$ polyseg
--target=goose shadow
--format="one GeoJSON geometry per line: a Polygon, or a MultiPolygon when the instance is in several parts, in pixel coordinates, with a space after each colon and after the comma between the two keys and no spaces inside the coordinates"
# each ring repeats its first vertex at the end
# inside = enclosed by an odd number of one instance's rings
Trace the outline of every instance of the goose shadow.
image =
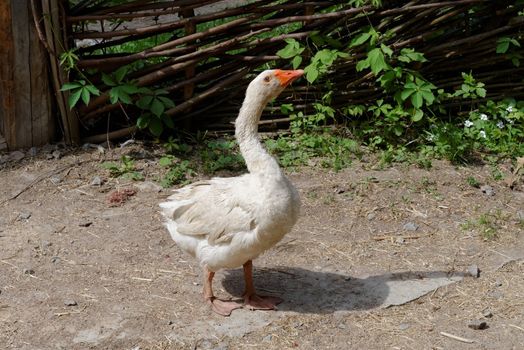
{"type": "MultiPolygon", "coordinates": [[[[348,311],[367,310],[395,305],[401,305],[418,298],[440,287],[462,280],[464,274],[456,273],[452,274],[444,271],[411,271],[374,275],[363,278],[358,278],[337,273],[310,270],[294,267],[279,267],[270,269],[254,269],[254,282],[258,292],[262,295],[272,295],[281,297],[285,300],[278,306],[278,310],[305,313],[325,314],[340,311],[348,311]]],[[[243,273],[241,269],[226,271],[222,284],[225,290],[233,296],[238,297],[242,295],[244,284],[243,273]]]]}

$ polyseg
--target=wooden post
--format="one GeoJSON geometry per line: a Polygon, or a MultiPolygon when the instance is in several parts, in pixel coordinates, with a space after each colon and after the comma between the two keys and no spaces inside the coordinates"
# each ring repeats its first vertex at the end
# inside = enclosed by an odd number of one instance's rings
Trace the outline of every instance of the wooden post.
{"type": "Polygon", "coordinates": [[[63,12],[63,7],[64,2],[60,0],[42,0],[42,6],[43,22],[47,44],[54,56],[50,59],[51,74],[56,101],[61,118],[64,136],[64,141],[68,144],[80,144],[80,139],[79,122],[76,114],[70,109],[67,101],[69,96],[69,91],[62,92],[60,90],[63,84],[68,82],[68,75],[60,66],[58,57],[67,50],[67,41],[65,35],[65,16],[63,12]]]}
{"type": "Polygon", "coordinates": [[[46,53],[38,38],[33,22],[29,4],[29,0],[5,0],[0,2],[0,131],[4,136],[9,149],[25,148],[42,145],[52,141],[55,128],[48,72],[48,61],[46,53]]]}
{"type": "MultiPolygon", "coordinates": [[[[186,101],[192,98],[194,93],[195,84],[191,83],[184,86],[184,100],[186,101]]],[[[194,34],[196,31],[196,25],[194,21],[188,21],[184,28],[185,30],[185,34],[188,35],[194,34]]],[[[192,65],[185,69],[185,75],[187,80],[193,78],[195,74],[195,65],[192,65]]],[[[193,8],[189,9],[183,9],[181,12],[182,17],[187,19],[188,18],[194,17],[195,14],[193,8]]],[[[192,125],[191,119],[188,118],[184,121],[183,126],[184,129],[189,130],[191,129],[192,125]]]]}

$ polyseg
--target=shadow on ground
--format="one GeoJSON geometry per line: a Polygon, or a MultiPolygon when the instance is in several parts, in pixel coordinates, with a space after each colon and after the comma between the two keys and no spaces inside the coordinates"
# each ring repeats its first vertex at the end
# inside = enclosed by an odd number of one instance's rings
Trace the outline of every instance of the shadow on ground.
{"type": "MultiPolygon", "coordinates": [[[[375,275],[364,278],[358,278],[336,273],[316,271],[292,267],[280,267],[273,269],[261,269],[255,271],[255,284],[259,293],[278,296],[284,299],[283,303],[278,306],[279,310],[306,313],[324,314],[339,311],[348,311],[367,310],[394,305],[401,305],[420,297],[438,288],[461,280],[463,276],[459,274],[452,275],[443,271],[414,271],[375,275]]],[[[224,289],[232,295],[240,297],[242,293],[244,283],[242,269],[227,271],[222,282],[224,289]]]]}

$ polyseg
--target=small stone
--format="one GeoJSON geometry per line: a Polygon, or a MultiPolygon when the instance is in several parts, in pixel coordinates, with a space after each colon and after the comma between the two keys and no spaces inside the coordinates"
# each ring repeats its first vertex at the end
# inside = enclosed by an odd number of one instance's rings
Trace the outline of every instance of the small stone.
{"type": "Polygon", "coordinates": [[[71,299],[68,299],[64,301],[64,305],[69,306],[77,306],[77,302],[76,301],[71,299]]]}
{"type": "Polygon", "coordinates": [[[29,268],[25,268],[24,270],[23,268],[23,273],[25,274],[34,275],[35,273],[35,271],[33,269],[29,268]]]}
{"type": "Polygon", "coordinates": [[[405,239],[402,237],[397,237],[395,241],[397,244],[403,244],[405,243],[405,239]]]}
{"type": "Polygon", "coordinates": [[[103,184],[103,180],[98,176],[94,176],[90,184],[92,186],[101,186],[103,184]]]}
{"type": "Polygon", "coordinates": [[[336,326],[340,329],[347,329],[347,325],[343,323],[341,323],[336,326]]]}
{"type": "Polygon", "coordinates": [[[90,221],[84,221],[86,222],[82,222],[78,225],[81,227],[88,227],[92,225],[92,222],[90,221]]]}
{"type": "Polygon", "coordinates": [[[399,325],[399,329],[402,330],[408,330],[406,329],[410,328],[411,325],[406,323],[402,323],[399,325]]]}
{"type": "Polygon", "coordinates": [[[500,290],[496,290],[488,292],[488,296],[495,299],[501,299],[505,296],[504,295],[500,290]]]}
{"type": "Polygon", "coordinates": [[[54,263],[58,263],[60,261],[60,257],[56,256],[55,256],[51,258],[51,262],[54,263]]]}
{"type": "Polygon", "coordinates": [[[496,287],[500,287],[504,284],[499,280],[496,280],[494,284],[496,287]]]}
{"type": "Polygon", "coordinates": [[[58,150],[56,150],[52,152],[52,157],[55,159],[60,159],[62,157],[62,153],[58,150]]]}
{"type": "Polygon", "coordinates": [[[29,156],[33,157],[37,155],[38,151],[39,150],[35,147],[31,147],[28,151],[29,156]]]}
{"type": "Polygon", "coordinates": [[[175,323],[171,320],[169,320],[168,323],[168,325],[172,325],[175,323]]]}
{"type": "Polygon", "coordinates": [[[484,311],[483,309],[482,316],[484,316],[482,317],[489,318],[493,317],[493,313],[490,311],[492,310],[486,309],[484,311]]]}
{"type": "Polygon", "coordinates": [[[153,182],[149,181],[145,181],[143,182],[139,182],[134,184],[134,186],[138,188],[139,190],[144,191],[157,192],[161,192],[163,188],[159,185],[158,185],[153,182]]]}
{"type": "Polygon", "coordinates": [[[32,215],[31,212],[23,212],[19,213],[18,219],[21,220],[28,220],[31,216],[32,215]]]}
{"type": "Polygon", "coordinates": [[[467,274],[472,277],[477,278],[481,277],[480,276],[480,272],[481,272],[477,265],[472,265],[467,268],[467,274]]]}
{"type": "Polygon", "coordinates": [[[52,247],[52,242],[51,242],[45,240],[41,241],[41,243],[42,248],[44,248],[45,249],[50,247],[51,245],[52,247]]]}
{"type": "Polygon", "coordinates": [[[419,227],[420,226],[415,223],[411,222],[406,222],[408,223],[404,224],[403,229],[407,231],[414,231],[418,230],[419,227]]]}
{"type": "Polygon", "coordinates": [[[295,328],[299,328],[304,324],[301,322],[294,322],[293,327],[295,328]]]}
{"type": "Polygon", "coordinates": [[[267,335],[261,340],[264,342],[270,342],[272,339],[272,335],[270,334],[268,335],[267,335]]]}
{"type": "Polygon", "coordinates": [[[61,181],[62,183],[62,180],[60,176],[58,175],[54,175],[50,177],[50,181],[55,185],[58,185],[61,181]]]}
{"type": "Polygon", "coordinates": [[[9,154],[9,160],[14,161],[19,161],[25,157],[25,154],[21,151],[14,151],[9,154]]]}
{"type": "Polygon", "coordinates": [[[481,320],[472,320],[468,322],[468,327],[475,330],[482,330],[487,328],[487,324],[485,321],[481,320]]]}
{"type": "Polygon", "coordinates": [[[367,220],[371,221],[376,218],[376,213],[374,212],[370,212],[372,213],[367,214],[367,220]]]}
{"type": "Polygon", "coordinates": [[[484,185],[480,187],[480,189],[481,191],[488,196],[494,196],[495,194],[495,192],[492,186],[488,185],[484,185]]]}
{"type": "Polygon", "coordinates": [[[522,221],[524,221],[524,212],[523,210],[519,210],[521,211],[518,211],[516,215],[517,219],[517,220],[522,221]]]}

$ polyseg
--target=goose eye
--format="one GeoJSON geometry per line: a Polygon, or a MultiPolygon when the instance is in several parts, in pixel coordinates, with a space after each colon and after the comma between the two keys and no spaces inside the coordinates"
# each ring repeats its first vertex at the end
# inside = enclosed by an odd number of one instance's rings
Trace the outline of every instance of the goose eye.
{"type": "Polygon", "coordinates": [[[264,79],[265,82],[270,82],[271,81],[271,77],[270,76],[266,76],[264,79]]]}

